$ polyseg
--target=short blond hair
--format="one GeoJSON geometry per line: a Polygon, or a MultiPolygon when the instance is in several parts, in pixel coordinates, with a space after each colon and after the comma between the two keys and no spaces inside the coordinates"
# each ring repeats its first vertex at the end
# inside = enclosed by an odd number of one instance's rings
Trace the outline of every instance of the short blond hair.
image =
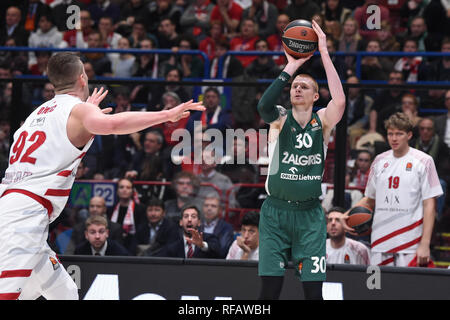
{"type": "Polygon", "coordinates": [[[317,92],[319,91],[319,87],[317,82],[311,75],[303,73],[299,74],[298,74],[292,79],[298,78],[296,77],[301,77],[310,79],[313,83],[313,85],[316,93],[317,92]]]}
{"type": "Polygon", "coordinates": [[[104,216],[98,215],[94,215],[87,218],[87,219],[85,223],[85,229],[87,230],[89,226],[94,225],[102,225],[108,228],[108,224],[107,220],[104,216]]]}
{"type": "Polygon", "coordinates": [[[386,130],[391,129],[396,129],[407,132],[407,133],[412,131],[414,126],[412,122],[407,115],[401,112],[398,112],[392,115],[384,122],[386,130]]]}

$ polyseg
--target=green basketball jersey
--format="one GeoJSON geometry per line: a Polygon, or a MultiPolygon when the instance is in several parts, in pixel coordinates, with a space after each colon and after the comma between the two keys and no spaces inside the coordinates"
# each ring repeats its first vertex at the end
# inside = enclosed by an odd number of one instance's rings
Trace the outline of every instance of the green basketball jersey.
{"type": "Polygon", "coordinates": [[[277,140],[269,143],[269,172],[266,181],[266,191],[269,195],[282,200],[299,201],[306,201],[318,198],[322,193],[321,186],[326,154],[326,145],[324,145],[323,132],[322,125],[319,116],[313,112],[311,119],[308,123],[305,128],[301,127],[294,118],[292,114],[292,110],[287,110],[287,118],[277,140]]]}

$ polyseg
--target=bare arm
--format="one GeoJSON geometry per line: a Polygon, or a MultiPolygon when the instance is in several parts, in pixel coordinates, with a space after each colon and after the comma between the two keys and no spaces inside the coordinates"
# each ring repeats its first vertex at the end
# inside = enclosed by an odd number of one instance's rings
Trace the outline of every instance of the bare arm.
{"type": "Polygon", "coordinates": [[[423,230],[421,239],[418,247],[416,252],[417,258],[417,265],[425,265],[429,262],[430,256],[430,245],[432,233],[434,225],[435,217],[435,198],[431,198],[423,201],[424,218],[423,219],[423,230]]]}
{"type": "Polygon", "coordinates": [[[345,96],[341,81],[329,55],[326,44],[326,36],[317,23],[313,19],[312,26],[318,37],[318,46],[322,61],[326,74],[329,88],[332,100],[328,104],[326,108],[319,111],[318,113],[326,128],[331,131],[331,130],[342,118],[345,108],[345,96]]]}
{"type": "Polygon", "coordinates": [[[103,93],[101,88],[99,92],[95,89],[93,94],[85,103],[81,103],[75,106],[70,115],[67,126],[68,137],[75,146],[82,146],[89,140],[92,135],[129,134],[145,129],[154,125],[168,121],[175,122],[182,118],[188,117],[190,114],[189,110],[205,110],[201,103],[194,103],[192,100],[181,104],[174,108],[157,112],[126,112],[110,115],[105,114],[98,106],[106,95],[107,91],[103,93]]]}

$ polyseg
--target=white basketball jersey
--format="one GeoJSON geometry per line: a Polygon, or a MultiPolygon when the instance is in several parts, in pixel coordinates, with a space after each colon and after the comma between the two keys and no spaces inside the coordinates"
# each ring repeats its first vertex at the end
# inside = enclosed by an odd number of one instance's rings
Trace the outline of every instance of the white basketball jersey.
{"type": "Polygon", "coordinates": [[[10,149],[9,166],[0,185],[0,197],[5,191],[13,189],[25,190],[49,201],[52,206],[52,211],[49,217],[51,222],[58,216],[65,206],[69,196],[74,181],[77,168],[82,158],[92,143],[93,138],[81,149],[76,148],[70,141],[67,135],[67,122],[73,107],[82,102],[79,98],[64,94],[56,96],[43,104],[30,114],[23,124],[14,134],[14,141],[10,149]]]}
{"type": "Polygon", "coordinates": [[[341,247],[336,249],[331,246],[331,240],[329,239],[326,240],[326,262],[330,264],[343,264],[366,265],[370,265],[370,252],[368,248],[362,243],[355,240],[349,238],[345,238],[345,244],[341,247]]]}
{"type": "Polygon", "coordinates": [[[377,156],[372,164],[368,182],[365,192],[366,196],[375,200],[375,209],[372,228],[371,239],[372,252],[397,253],[415,253],[421,238],[423,227],[423,200],[439,196],[443,193],[432,157],[421,151],[410,147],[408,153],[400,158],[394,157],[392,149],[377,156]]]}

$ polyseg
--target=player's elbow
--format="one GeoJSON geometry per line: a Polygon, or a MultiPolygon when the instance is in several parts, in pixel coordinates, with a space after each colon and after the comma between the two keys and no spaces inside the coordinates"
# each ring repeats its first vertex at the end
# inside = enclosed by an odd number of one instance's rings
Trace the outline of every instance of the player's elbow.
{"type": "Polygon", "coordinates": [[[340,109],[344,110],[346,103],[346,101],[345,94],[340,94],[334,97],[333,96],[333,100],[336,106],[340,109]]]}

